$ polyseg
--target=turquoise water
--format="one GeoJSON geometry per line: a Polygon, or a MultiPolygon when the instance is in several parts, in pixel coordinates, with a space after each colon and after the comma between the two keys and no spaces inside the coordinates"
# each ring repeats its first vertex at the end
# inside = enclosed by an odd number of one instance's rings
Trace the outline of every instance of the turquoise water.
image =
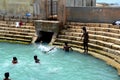
{"type": "Polygon", "coordinates": [[[44,54],[43,50],[44,51],[48,50],[53,46],[42,45],[38,44],[26,45],[15,44],[5,43],[0,43],[0,80],[1,80],[4,78],[4,74],[5,72],[9,72],[10,74],[10,78],[13,80],[120,80],[120,78],[118,75],[116,70],[104,62],[89,55],[81,54],[77,52],[65,52],[61,49],[58,49],[56,48],[47,54],[44,54]],[[33,55],[37,55],[40,60],[40,64],[34,63],[33,55]],[[14,57],[15,55],[18,59],[18,64],[13,64],[11,63],[13,55],[14,57]]]}

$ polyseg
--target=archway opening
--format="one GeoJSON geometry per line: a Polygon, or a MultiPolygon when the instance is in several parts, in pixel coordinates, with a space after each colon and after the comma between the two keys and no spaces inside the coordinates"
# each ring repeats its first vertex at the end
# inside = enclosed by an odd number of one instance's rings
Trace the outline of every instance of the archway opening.
{"type": "Polygon", "coordinates": [[[40,31],[37,33],[39,33],[37,38],[35,42],[36,43],[42,42],[45,43],[50,43],[52,39],[52,37],[54,33],[55,32],[50,32],[40,31]]]}

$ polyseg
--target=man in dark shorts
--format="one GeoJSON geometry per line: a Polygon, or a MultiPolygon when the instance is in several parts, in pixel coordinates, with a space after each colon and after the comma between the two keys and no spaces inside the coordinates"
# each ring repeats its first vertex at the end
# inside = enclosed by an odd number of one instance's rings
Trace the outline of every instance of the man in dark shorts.
{"type": "Polygon", "coordinates": [[[81,40],[83,36],[84,39],[83,40],[84,52],[84,53],[88,53],[88,47],[89,37],[88,33],[85,26],[84,28],[83,26],[82,31],[83,29],[83,33],[81,38],[81,40]]]}

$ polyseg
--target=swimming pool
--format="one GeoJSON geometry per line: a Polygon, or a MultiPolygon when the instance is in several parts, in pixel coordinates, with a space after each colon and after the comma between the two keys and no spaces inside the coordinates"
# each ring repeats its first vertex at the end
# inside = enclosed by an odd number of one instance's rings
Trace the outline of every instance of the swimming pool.
{"type": "Polygon", "coordinates": [[[5,72],[9,72],[10,74],[10,78],[13,80],[120,80],[120,78],[117,73],[117,70],[106,64],[105,62],[95,58],[89,55],[81,54],[77,52],[65,52],[61,49],[58,49],[56,48],[47,54],[44,54],[43,50],[44,51],[49,50],[52,46],[43,45],[37,44],[26,45],[16,44],[4,43],[0,43],[0,80],[1,80],[4,78],[4,74],[5,72]],[[37,55],[40,60],[40,64],[34,62],[34,58],[32,57],[35,55],[37,55]],[[18,64],[12,64],[12,59],[15,55],[18,59],[18,64]]]}

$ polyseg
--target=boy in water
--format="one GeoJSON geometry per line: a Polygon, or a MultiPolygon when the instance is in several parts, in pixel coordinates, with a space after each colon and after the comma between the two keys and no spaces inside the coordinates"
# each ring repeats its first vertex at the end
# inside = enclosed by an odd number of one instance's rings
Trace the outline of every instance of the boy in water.
{"type": "Polygon", "coordinates": [[[69,52],[70,48],[72,51],[72,49],[69,45],[68,47],[68,43],[66,41],[64,44],[63,50],[66,50],[64,51],[69,52]]]}
{"type": "Polygon", "coordinates": [[[2,80],[12,80],[10,79],[9,78],[9,72],[7,72],[3,75],[6,77],[2,80]]]}
{"type": "Polygon", "coordinates": [[[19,63],[18,62],[16,57],[13,57],[12,63],[15,64],[19,63]]]}
{"type": "Polygon", "coordinates": [[[40,61],[37,57],[37,55],[34,56],[35,63],[41,63],[38,61],[40,61]]]}
{"type": "Polygon", "coordinates": [[[88,33],[86,29],[86,27],[84,27],[82,28],[83,32],[81,39],[84,38],[83,40],[84,52],[84,53],[88,53],[88,47],[89,37],[88,33]]]}

